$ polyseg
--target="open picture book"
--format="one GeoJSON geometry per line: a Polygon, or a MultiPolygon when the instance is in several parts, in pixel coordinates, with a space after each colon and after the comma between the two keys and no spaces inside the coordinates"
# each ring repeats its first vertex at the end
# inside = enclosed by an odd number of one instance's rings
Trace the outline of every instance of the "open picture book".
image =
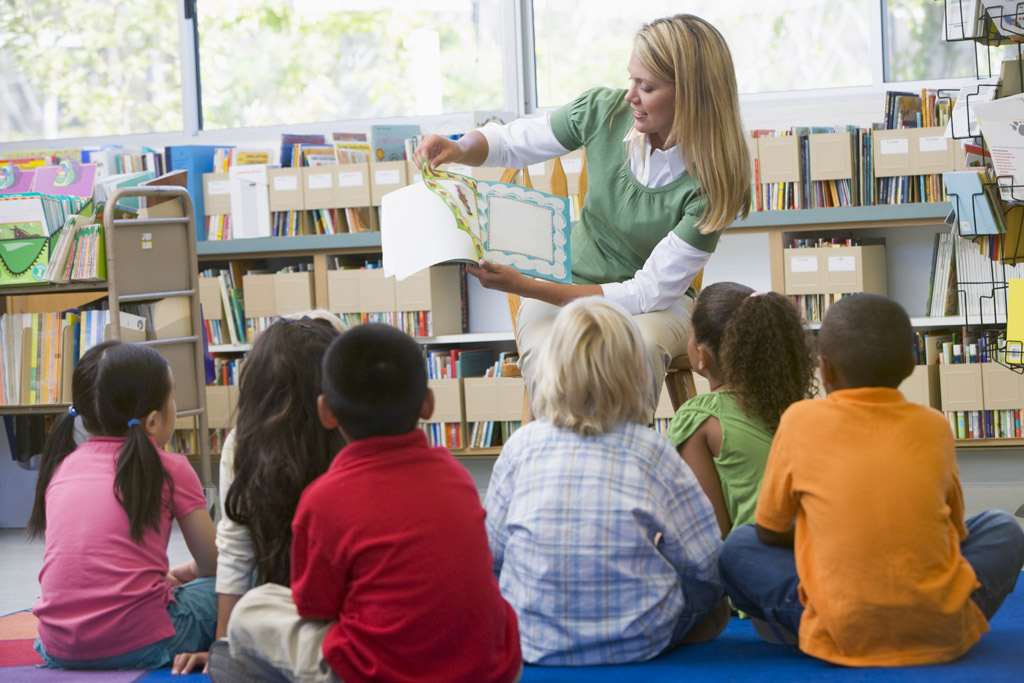
{"type": "Polygon", "coordinates": [[[564,283],[571,282],[569,201],[565,198],[507,183],[482,181],[451,172],[427,169],[423,170],[423,180],[383,196],[381,211],[382,263],[384,274],[401,280],[433,265],[445,262],[477,262],[481,260],[512,266],[527,275],[564,283]]]}

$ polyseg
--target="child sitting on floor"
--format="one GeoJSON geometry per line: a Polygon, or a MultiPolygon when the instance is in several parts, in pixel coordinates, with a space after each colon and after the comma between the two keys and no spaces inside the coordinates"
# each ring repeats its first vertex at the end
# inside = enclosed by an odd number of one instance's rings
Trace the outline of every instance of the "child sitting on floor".
{"type": "Polygon", "coordinates": [[[559,312],[539,359],[534,410],[539,419],[517,430],[505,445],[495,465],[486,496],[488,535],[501,590],[519,614],[524,661],[546,665],[587,665],[644,661],[682,643],[713,639],[728,623],[728,609],[714,563],[721,541],[713,510],[695,477],[666,439],[647,427],[646,393],[651,382],[644,342],[635,322],[621,307],[599,296],[574,300],[559,312]]]}
{"type": "Polygon", "coordinates": [[[679,408],[665,433],[693,471],[714,508],[723,539],[733,527],[751,523],[772,437],[783,411],[793,402],[813,395],[814,363],[808,334],[794,305],[781,294],[755,292],[749,287],[731,282],[720,282],[703,288],[694,306],[688,352],[693,369],[708,380],[712,392],[692,398],[679,408]]]}
{"type": "Polygon", "coordinates": [[[166,360],[151,347],[107,341],[85,352],[71,380],[75,404],[56,424],[44,448],[30,533],[45,533],[45,547],[40,579],[41,597],[34,609],[40,634],[35,647],[49,667],[71,669],[147,669],[168,666],[177,653],[208,648],[215,632],[216,606],[213,577],[217,558],[213,526],[199,479],[186,457],[161,450],[173,433],[176,415],[173,378],[166,360]],[[194,560],[170,569],[166,550],[173,520],[177,521],[194,560]],[[90,439],[76,448],[74,444],[74,416],[80,412],[90,439]]]}
{"type": "Polygon", "coordinates": [[[214,649],[210,657],[211,678],[218,683],[225,680],[418,680],[508,683],[522,671],[516,615],[501,596],[493,574],[478,492],[468,472],[443,448],[430,447],[417,422],[432,415],[433,395],[428,387],[422,350],[409,335],[383,324],[365,324],[344,333],[330,345],[323,362],[323,393],[318,399],[319,416],[326,429],[339,429],[348,441],[325,473],[302,494],[292,527],[291,589],[268,583],[248,591],[235,607],[228,628],[231,665],[219,661],[223,650],[214,649]]]}
{"type": "Polygon", "coordinates": [[[988,629],[987,622],[1014,586],[1024,560],[1024,533],[1008,512],[988,511],[963,522],[964,507],[953,438],[946,418],[936,410],[906,401],[897,388],[913,369],[913,333],[907,314],[898,304],[882,296],[858,293],[832,305],[819,332],[819,364],[828,399],[796,402],[784,413],[772,445],[756,511],[756,525],[736,528],[725,541],[719,564],[728,593],[738,608],[766,622],[774,639],[791,640],[798,631],[800,650],[815,657],[848,666],[900,666],[943,662],[962,656],[988,629]]]}

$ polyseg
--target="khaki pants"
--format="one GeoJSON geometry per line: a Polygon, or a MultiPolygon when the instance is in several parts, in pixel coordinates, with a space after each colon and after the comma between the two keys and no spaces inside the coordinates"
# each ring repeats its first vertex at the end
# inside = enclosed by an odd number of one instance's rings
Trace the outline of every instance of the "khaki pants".
{"type": "Polygon", "coordinates": [[[265,680],[295,683],[342,683],[322,656],[322,644],[327,631],[333,622],[306,619],[299,616],[293,601],[290,588],[275,584],[265,584],[247,591],[232,611],[228,629],[231,656],[265,680]]]}
{"type": "MultiPolygon", "coordinates": [[[[667,309],[633,316],[647,345],[647,353],[652,371],[652,381],[647,398],[648,413],[652,418],[659,399],[666,372],[672,359],[687,352],[690,329],[690,322],[694,301],[690,296],[683,296],[667,309]]],[[[529,393],[532,398],[536,380],[535,371],[537,354],[548,336],[555,316],[561,308],[538,300],[523,298],[517,317],[517,344],[520,356],[518,363],[529,393]]]]}

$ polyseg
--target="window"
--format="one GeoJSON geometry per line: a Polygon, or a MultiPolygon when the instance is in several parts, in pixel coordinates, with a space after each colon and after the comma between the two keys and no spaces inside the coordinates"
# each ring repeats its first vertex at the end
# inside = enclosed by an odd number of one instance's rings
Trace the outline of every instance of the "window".
{"type": "Polygon", "coordinates": [[[198,6],[198,21],[203,127],[209,129],[402,116],[425,116],[460,111],[501,109],[503,105],[501,30],[498,19],[499,0],[395,0],[373,3],[325,0],[279,0],[257,3],[240,0],[205,0],[198,6]]]}
{"type": "MultiPolygon", "coordinates": [[[[978,45],[973,40],[948,42],[944,40],[944,11],[955,12],[958,19],[962,8],[974,7],[973,3],[959,3],[954,0],[939,2],[932,0],[886,0],[885,17],[886,81],[905,81],[948,78],[967,78],[984,77],[999,74],[1001,60],[1017,57],[1017,47],[988,48],[978,45]]],[[[970,18],[965,18],[970,25],[970,18]]]]}
{"type": "Polygon", "coordinates": [[[181,80],[177,0],[114,0],[102,3],[85,0],[20,0],[0,3],[0,142],[172,131],[182,130],[181,80]]]}
{"type": "MultiPolygon", "coordinates": [[[[872,85],[871,60],[864,58],[871,50],[871,12],[876,11],[869,0],[693,0],[684,5],[686,11],[706,19],[721,31],[732,51],[740,93],[872,85]]],[[[638,5],[608,0],[533,0],[538,106],[558,106],[585,89],[599,85],[627,87],[626,67],[632,48],[632,37],[645,21],[678,13],[682,6],[677,2],[654,0],[638,5]]]]}

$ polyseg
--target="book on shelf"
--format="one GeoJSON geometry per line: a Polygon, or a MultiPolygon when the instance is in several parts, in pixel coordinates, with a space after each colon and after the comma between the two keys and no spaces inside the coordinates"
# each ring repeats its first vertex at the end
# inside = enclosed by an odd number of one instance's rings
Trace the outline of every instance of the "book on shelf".
{"type": "Polygon", "coordinates": [[[1008,302],[1006,340],[1006,352],[1005,361],[1009,364],[1019,365],[1024,364],[1024,279],[1012,278],[1008,282],[1008,291],[1007,298],[1008,302]]]}
{"type": "Polygon", "coordinates": [[[35,169],[26,169],[10,161],[4,161],[0,163],[0,195],[22,193],[30,192],[34,181],[35,173],[35,169]]]}
{"type": "Polygon", "coordinates": [[[231,230],[230,237],[234,239],[260,237],[268,237],[272,235],[270,220],[268,178],[267,173],[268,165],[264,163],[236,163],[229,168],[231,219],[231,230]]]}
{"type": "Polygon", "coordinates": [[[981,12],[981,4],[979,0],[946,0],[945,7],[944,39],[952,41],[971,39],[978,35],[978,28],[981,12]]]}
{"type": "Polygon", "coordinates": [[[989,176],[986,168],[947,172],[943,174],[944,186],[956,211],[960,234],[965,236],[1001,234],[1006,231],[998,198],[992,196],[991,190],[994,186],[994,182],[989,176]]]}
{"type": "Polygon", "coordinates": [[[381,216],[381,238],[384,274],[401,280],[432,265],[445,262],[477,262],[482,259],[514,267],[528,275],[558,282],[571,282],[569,201],[565,198],[507,183],[478,181],[463,175],[426,168],[423,182],[407,186],[383,196],[381,216]]]}
{"type": "Polygon", "coordinates": [[[88,199],[93,197],[96,178],[96,164],[83,164],[70,159],[64,159],[58,165],[40,167],[35,170],[35,174],[32,191],[43,194],[82,197],[88,199]]]}
{"type": "Polygon", "coordinates": [[[380,162],[402,160],[406,159],[405,139],[421,134],[420,125],[371,125],[370,130],[370,146],[374,155],[372,160],[380,162]]]}
{"type": "Polygon", "coordinates": [[[201,241],[207,238],[204,206],[203,181],[203,174],[214,172],[214,155],[217,147],[201,145],[177,145],[165,147],[165,167],[168,171],[183,170],[187,171],[187,188],[191,197],[193,205],[197,240],[201,241]]]}
{"type": "Polygon", "coordinates": [[[979,103],[974,106],[981,132],[990,151],[994,171],[1002,199],[1008,202],[1024,200],[1024,128],[1024,93],[1006,98],[979,103]]]}

